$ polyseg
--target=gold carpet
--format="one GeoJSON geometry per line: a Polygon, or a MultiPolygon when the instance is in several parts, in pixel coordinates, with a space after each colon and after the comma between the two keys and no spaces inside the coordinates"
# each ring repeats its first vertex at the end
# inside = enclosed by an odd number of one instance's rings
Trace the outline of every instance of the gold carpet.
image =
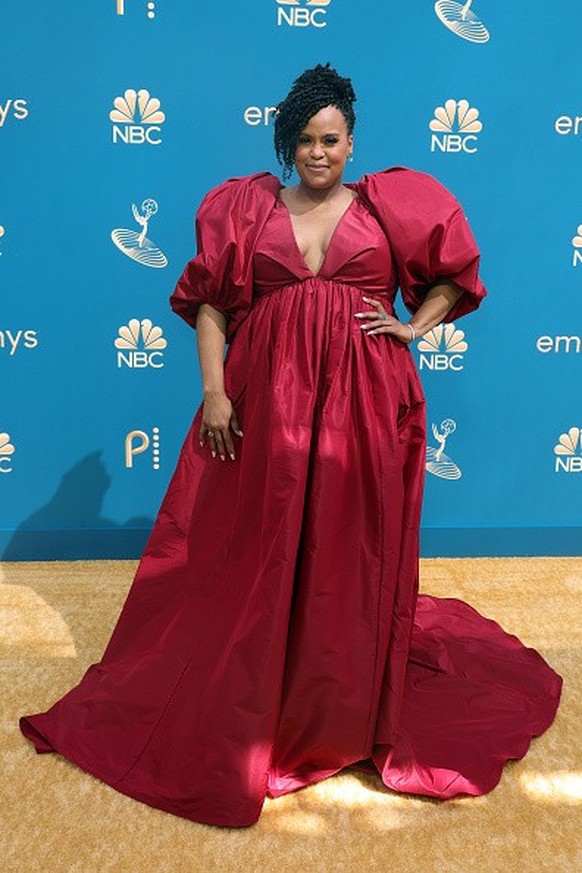
{"type": "Polygon", "coordinates": [[[99,660],[131,583],[137,561],[90,561],[0,564],[0,638],[3,715],[2,831],[0,857],[1,871],[24,873],[103,873],[134,873],[232,871],[239,873],[323,873],[373,871],[396,873],[525,873],[582,871],[582,786],[580,642],[581,638],[582,559],[570,558],[505,559],[427,559],[422,562],[421,591],[440,596],[460,597],[541,653],[564,680],[561,706],[553,724],[544,736],[534,739],[524,759],[507,763],[499,785],[487,795],[444,801],[400,795],[382,786],[380,778],[350,770],[283,797],[266,800],[259,823],[247,829],[220,828],[181,819],[122,795],[56,754],[38,755],[18,729],[18,716],[44,710],[78,682],[88,665],[99,660]]]}

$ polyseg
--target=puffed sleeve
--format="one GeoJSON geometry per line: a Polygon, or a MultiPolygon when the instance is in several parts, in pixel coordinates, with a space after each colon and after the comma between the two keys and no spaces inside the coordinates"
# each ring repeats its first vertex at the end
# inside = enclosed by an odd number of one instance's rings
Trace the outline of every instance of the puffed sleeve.
{"type": "Polygon", "coordinates": [[[429,174],[402,167],[396,167],[363,177],[365,192],[377,212],[388,238],[396,264],[402,298],[407,310],[414,314],[423,301],[429,288],[440,281],[449,280],[461,288],[463,293],[444,318],[444,322],[450,322],[478,308],[487,292],[479,276],[480,253],[461,205],[450,191],[429,174]]]}
{"type": "Polygon", "coordinates": [[[231,342],[241,322],[246,316],[252,304],[252,273],[249,254],[251,248],[254,224],[253,196],[250,192],[250,182],[253,177],[232,177],[209,191],[203,199],[196,213],[195,222],[197,253],[186,265],[170,298],[171,309],[195,329],[198,311],[202,303],[209,303],[226,316],[226,341],[231,342]]]}

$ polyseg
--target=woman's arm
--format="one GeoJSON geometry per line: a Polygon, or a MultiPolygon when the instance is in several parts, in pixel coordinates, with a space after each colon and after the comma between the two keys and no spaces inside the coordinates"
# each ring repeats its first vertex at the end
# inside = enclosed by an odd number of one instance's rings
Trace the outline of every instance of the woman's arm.
{"type": "Polygon", "coordinates": [[[362,298],[375,306],[375,311],[356,314],[361,318],[372,319],[365,322],[362,326],[367,335],[371,334],[388,333],[407,343],[419,338],[441,322],[463,293],[462,289],[453,282],[445,281],[434,285],[427,293],[422,303],[408,323],[403,323],[393,316],[380,320],[376,316],[384,310],[381,301],[367,297],[362,298]],[[409,323],[414,330],[410,331],[409,323]]]}
{"type": "Polygon", "coordinates": [[[225,392],[224,379],[224,352],[226,337],[226,316],[209,304],[205,303],[200,305],[196,320],[197,344],[202,377],[203,397],[203,410],[199,436],[200,445],[204,446],[204,439],[207,435],[213,458],[218,451],[222,460],[225,460],[225,448],[231,458],[235,461],[235,449],[230,428],[242,436],[231,401],[225,392]]]}
{"type": "MultiPolygon", "coordinates": [[[[409,322],[414,329],[417,338],[423,335],[440,323],[462,294],[464,290],[452,282],[443,282],[435,285],[428,291],[423,302],[409,322]]],[[[409,335],[409,342],[412,335],[410,329],[405,328],[409,335]]]]}
{"type": "Polygon", "coordinates": [[[199,308],[196,322],[197,344],[202,379],[203,396],[224,393],[224,352],[226,337],[226,318],[224,314],[208,303],[202,303],[199,308]]]}

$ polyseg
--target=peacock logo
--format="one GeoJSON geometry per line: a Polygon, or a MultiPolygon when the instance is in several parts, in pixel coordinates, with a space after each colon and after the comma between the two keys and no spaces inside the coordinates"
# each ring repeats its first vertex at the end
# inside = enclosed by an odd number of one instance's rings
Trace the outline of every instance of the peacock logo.
{"type": "Polygon", "coordinates": [[[466,340],[464,331],[459,329],[452,322],[445,325],[440,324],[428,332],[418,341],[417,346],[420,353],[419,360],[419,369],[428,369],[434,371],[452,370],[457,372],[464,369],[464,354],[468,349],[468,344],[466,340]]]}
{"type": "Polygon", "coordinates": [[[150,319],[143,319],[131,318],[127,324],[120,327],[114,343],[117,353],[117,368],[126,367],[133,369],[142,369],[148,367],[159,369],[163,367],[163,351],[167,346],[167,341],[163,336],[162,328],[155,326],[150,319]]]}
{"type": "Polygon", "coordinates": [[[112,135],[114,143],[122,142],[126,144],[134,145],[146,143],[153,145],[161,145],[161,130],[160,126],[165,120],[165,115],[161,108],[161,101],[157,98],[151,97],[149,91],[145,89],[138,90],[127,89],[123,96],[115,98],[113,102],[114,109],[110,111],[109,117],[113,124],[112,135]]]}
{"type": "Polygon", "coordinates": [[[429,124],[429,128],[432,132],[431,141],[431,151],[439,151],[449,153],[464,152],[470,154],[477,152],[477,134],[482,131],[483,125],[479,118],[479,110],[471,106],[465,98],[458,100],[450,98],[442,105],[435,108],[433,117],[429,124]]]}
{"type": "Polygon", "coordinates": [[[472,0],[468,0],[464,3],[454,2],[454,0],[437,0],[434,7],[436,14],[441,22],[451,31],[463,39],[476,43],[485,43],[489,41],[490,35],[486,27],[471,9],[472,0]]]}
{"type": "Polygon", "coordinates": [[[10,464],[12,456],[15,451],[15,446],[11,443],[9,434],[5,432],[0,432],[0,474],[13,472],[10,464]]]}
{"type": "Polygon", "coordinates": [[[577,227],[576,233],[572,239],[573,252],[572,255],[572,266],[575,268],[579,266],[582,261],[582,224],[577,227]]]}
{"type": "Polygon", "coordinates": [[[327,13],[325,7],[330,6],[331,0],[297,0],[276,0],[277,8],[277,26],[303,27],[314,26],[312,27],[322,28],[327,26],[327,13]]]}
{"type": "Polygon", "coordinates": [[[447,418],[441,422],[440,427],[432,423],[432,432],[436,442],[438,443],[438,449],[427,445],[426,452],[426,471],[440,478],[452,480],[461,478],[462,472],[458,467],[445,452],[446,443],[448,439],[456,430],[456,423],[453,419],[447,418]]]}
{"type": "Polygon", "coordinates": [[[555,460],[555,472],[578,473],[582,472],[582,431],[580,427],[574,426],[559,436],[558,441],[554,448],[555,460]]]}

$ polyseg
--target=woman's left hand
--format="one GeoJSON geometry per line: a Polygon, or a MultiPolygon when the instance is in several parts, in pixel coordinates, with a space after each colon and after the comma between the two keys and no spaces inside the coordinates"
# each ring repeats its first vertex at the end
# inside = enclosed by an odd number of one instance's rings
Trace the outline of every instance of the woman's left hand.
{"type": "Polygon", "coordinates": [[[362,296],[362,299],[370,303],[375,307],[373,311],[368,311],[355,313],[355,316],[362,320],[361,329],[365,331],[366,335],[370,335],[374,336],[381,333],[387,333],[408,344],[411,342],[412,334],[409,328],[395,317],[391,315],[387,314],[381,301],[371,298],[362,296]]]}

